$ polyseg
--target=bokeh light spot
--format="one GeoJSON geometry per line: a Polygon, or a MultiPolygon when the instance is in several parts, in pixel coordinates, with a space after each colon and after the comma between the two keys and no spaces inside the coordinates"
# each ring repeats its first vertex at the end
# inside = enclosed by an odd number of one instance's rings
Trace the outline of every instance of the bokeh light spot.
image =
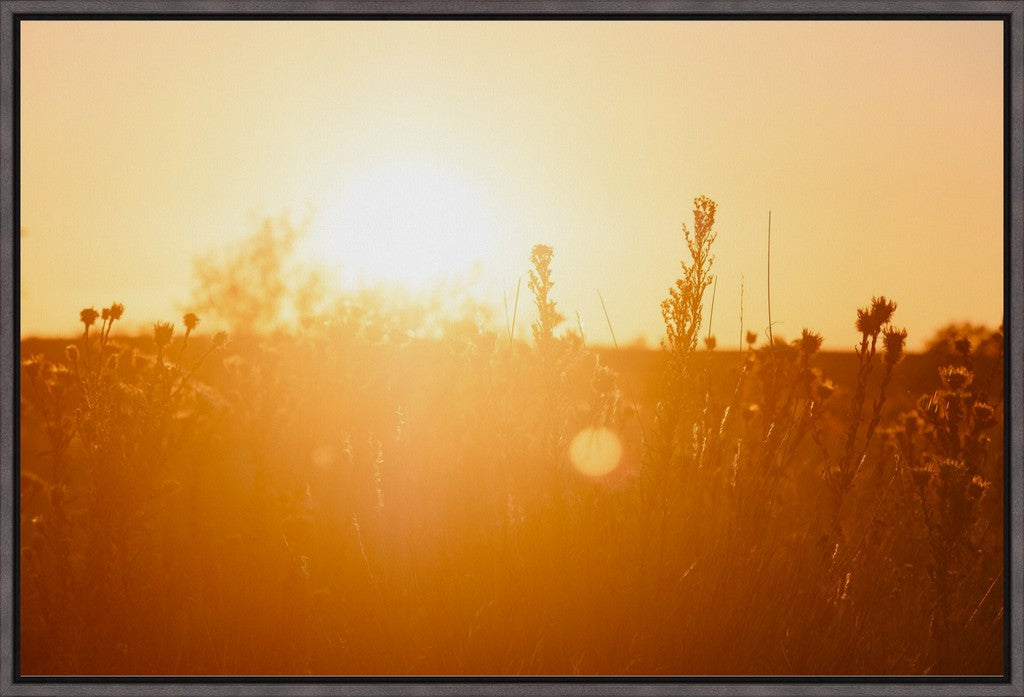
{"type": "Polygon", "coordinates": [[[570,457],[574,467],[583,474],[594,477],[600,477],[610,473],[619,465],[622,457],[622,446],[619,438],[612,430],[605,427],[589,427],[580,431],[573,439],[570,445],[570,457]]]}

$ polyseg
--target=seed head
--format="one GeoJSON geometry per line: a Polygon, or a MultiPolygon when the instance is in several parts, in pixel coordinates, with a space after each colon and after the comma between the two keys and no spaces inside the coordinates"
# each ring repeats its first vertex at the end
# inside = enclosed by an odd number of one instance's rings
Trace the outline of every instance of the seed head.
{"type": "Polygon", "coordinates": [[[978,500],[983,496],[990,486],[990,482],[986,481],[979,475],[974,475],[968,485],[968,492],[971,499],[978,500]]]}
{"type": "Polygon", "coordinates": [[[711,335],[704,338],[705,348],[710,351],[714,350],[717,345],[717,340],[715,336],[711,335]]]}
{"type": "Polygon", "coordinates": [[[896,303],[891,301],[887,300],[885,296],[882,296],[872,299],[871,313],[877,322],[879,327],[888,324],[896,308],[896,303]]]}
{"type": "Polygon", "coordinates": [[[227,345],[228,341],[228,336],[226,332],[222,331],[218,331],[214,336],[212,342],[214,347],[218,349],[222,349],[227,345]]]}
{"type": "Polygon", "coordinates": [[[65,347],[65,356],[69,363],[73,364],[77,364],[80,355],[78,347],[73,344],[71,344],[65,347]]]}
{"type": "Polygon", "coordinates": [[[994,408],[990,404],[983,402],[976,402],[973,406],[973,413],[975,421],[975,425],[980,428],[987,428],[994,425],[994,408]]]}
{"type": "Polygon", "coordinates": [[[82,309],[80,315],[80,320],[85,326],[87,328],[93,325],[95,321],[100,315],[93,307],[82,309]]]}
{"type": "Polygon", "coordinates": [[[114,302],[116,303],[112,303],[109,309],[110,319],[112,320],[116,320],[120,319],[123,314],[125,308],[123,304],[114,302]]]}
{"type": "Polygon", "coordinates": [[[110,315],[110,309],[106,307],[102,309],[101,314],[101,319],[105,321],[109,319],[110,315]]]}
{"type": "Polygon", "coordinates": [[[805,328],[802,331],[801,337],[794,341],[794,345],[798,348],[803,355],[808,358],[814,355],[821,347],[823,340],[822,335],[811,331],[805,328]]]}
{"type": "Polygon", "coordinates": [[[758,332],[748,330],[746,333],[746,343],[751,346],[757,342],[758,332]]]}
{"type": "Polygon", "coordinates": [[[939,369],[940,377],[946,389],[952,391],[957,392],[967,388],[971,383],[973,378],[973,374],[971,370],[963,366],[946,366],[939,369]]]}
{"type": "Polygon", "coordinates": [[[953,483],[958,479],[962,482],[961,477],[966,474],[966,467],[961,461],[945,458],[939,461],[939,475],[943,482],[948,483],[953,483]]]}
{"type": "Polygon", "coordinates": [[[63,388],[69,387],[73,379],[73,376],[70,370],[62,364],[55,365],[47,363],[42,367],[48,370],[53,381],[56,386],[63,388]]]}
{"type": "Polygon", "coordinates": [[[923,488],[930,481],[932,474],[931,470],[925,467],[911,467],[911,474],[914,481],[918,486],[923,488]]]}
{"type": "Polygon", "coordinates": [[[187,331],[191,331],[195,329],[199,322],[199,317],[194,313],[190,312],[183,315],[183,323],[187,331]]]}
{"type": "Polygon", "coordinates": [[[865,336],[877,337],[882,327],[888,323],[896,308],[896,304],[888,300],[883,296],[872,298],[871,308],[860,308],[857,312],[856,330],[865,336]]]}
{"type": "Polygon", "coordinates": [[[857,331],[863,336],[871,336],[875,329],[871,315],[870,310],[866,308],[859,308],[857,311],[857,319],[855,325],[857,331]]]}
{"type": "Polygon", "coordinates": [[[28,376],[33,380],[38,378],[43,370],[45,361],[42,355],[35,355],[22,361],[22,366],[28,376]]]}
{"type": "Polygon", "coordinates": [[[897,329],[889,327],[884,330],[883,336],[885,363],[891,368],[900,362],[904,355],[904,349],[907,332],[905,329],[897,329]]]}
{"type": "Polygon", "coordinates": [[[174,326],[170,323],[158,322],[154,324],[154,338],[157,346],[162,348],[170,343],[173,333],[174,326]]]}

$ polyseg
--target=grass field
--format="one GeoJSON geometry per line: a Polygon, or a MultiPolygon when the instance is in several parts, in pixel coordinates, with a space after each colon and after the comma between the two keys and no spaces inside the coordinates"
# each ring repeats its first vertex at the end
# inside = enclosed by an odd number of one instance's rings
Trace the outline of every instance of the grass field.
{"type": "Polygon", "coordinates": [[[439,318],[416,304],[390,304],[371,293],[346,295],[277,331],[264,326],[284,291],[273,283],[277,267],[247,259],[258,280],[242,289],[210,271],[195,312],[139,338],[119,332],[122,305],[83,310],[75,337],[21,341],[20,582],[21,671],[25,674],[441,674],[445,675],[1000,674],[1003,669],[1003,338],[996,329],[936,341],[927,352],[905,356],[898,307],[882,296],[848,309],[850,334],[829,340],[858,350],[822,353],[820,336],[808,330],[788,340],[749,333],[743,350],[716,350],[703,321],[711,283],[714,203],[698,198],[679,279],[664,302],[665,345],[653,350],[591,346],[558,312],[558,259],[549,247],[535,247],[516,313],[533,321],[532,337],[492,328],[471,311],[439,318]]]}

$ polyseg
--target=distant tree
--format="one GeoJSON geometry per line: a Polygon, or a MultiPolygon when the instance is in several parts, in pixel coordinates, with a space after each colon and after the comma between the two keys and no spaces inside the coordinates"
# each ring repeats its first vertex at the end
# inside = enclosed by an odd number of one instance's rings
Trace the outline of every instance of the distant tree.
{"type": "Polygon", "coordinates": [[[197,260],[195,264],[195,282],[192,307],[199,313],[215,315],[229,325],[235,336],[266,333],[278,327],[290,313],[310,307],[315,302],[311,295],[319,292],[320,278],[300,273],[290,263],[295,246],[305,231],[305,226],[296,226],[284,219],[278,220],[265,219],[256,232],[233,247],[197,260]]]}
{"type": "Polygon", "coordinates": [[[965,353],[965,348],[975,355],[990,357],[996,357],[1001,355],[1003,343],[1003,324],[994,330],[983,325],[968,323],[951,323],[939,329],[926,345],[926,353],[944,355],[949,354],[953,355],[965,353]],[[965,340],[970,343],[963,344],[965,340]]]}

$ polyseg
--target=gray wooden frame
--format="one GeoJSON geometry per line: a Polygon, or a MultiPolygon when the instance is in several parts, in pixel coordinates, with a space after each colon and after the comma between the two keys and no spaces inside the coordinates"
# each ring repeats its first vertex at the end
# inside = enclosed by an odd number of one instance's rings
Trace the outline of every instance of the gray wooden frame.
{"type": "Polygon", "coordinates": [[[398,2],[371,0],[0,0],[0,695],[176,695],[187,694],[206,695],[631,695],[644,696],[688,694],[727,695],[1024,695],[1024,570],[1022,566],[1024,518],[1024,402],[1022,398],[1024,342],[1024,202],[1022,128],[1024,121],[1024,0],[895,0],[611,0],[584,3],[578,0],[508,0],[499,3],[474,0],[409,0],[398,2]],[[1008,22],[1010,47],[1007,112],[1009,131],[1006,195],[1008,222],[1005,319],[1010,360],[1007,432],[1009,482],[1007,515],[1011,544],[1006,569],[1010,592],[1006,609],[1010,618],[1008,679],[996,682],[964,678],[820,678],[669,679],[575,680],[493,679],[338,681],[324,679],[241,681],[220,678],[207,681],[109,679],[104,681],[21,681],[13,665],[13,567],[16,548],[13,508],[16,494],[15,463],[18,398],[15,381],[20,331],[16,325],[19,288],[15,284],[19,261],[15,253],[15,168],[18,164],[14,129],[16,25],[22,15],[102,13],[122,15],[297,14],[490,14],[517,15],[662,14],[734,17],[741,15],[811,18],[824,15],[853,19],[863,16],[919,16],[1000,15],[1008,22]]]}

